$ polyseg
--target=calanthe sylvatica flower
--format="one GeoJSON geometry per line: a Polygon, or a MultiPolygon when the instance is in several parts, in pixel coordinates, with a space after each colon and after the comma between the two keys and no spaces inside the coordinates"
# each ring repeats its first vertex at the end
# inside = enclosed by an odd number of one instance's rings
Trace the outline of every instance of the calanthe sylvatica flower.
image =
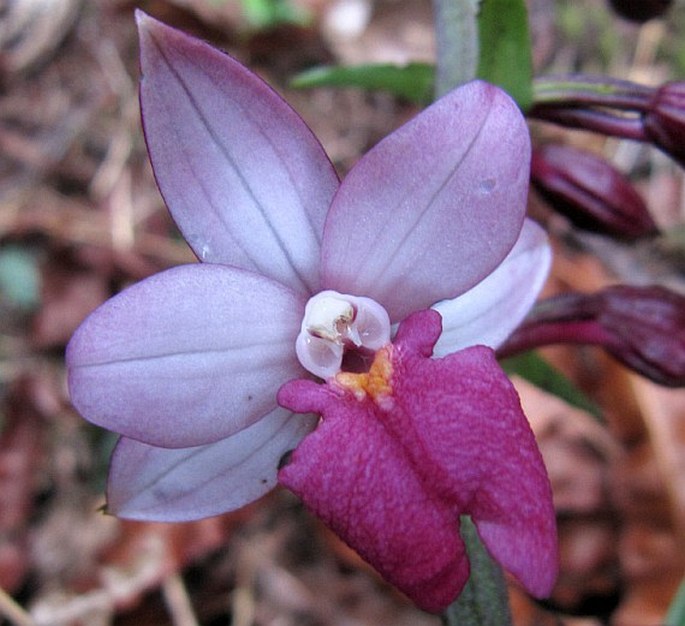
{"type": "Polygon", "coordinates": [[[556,538],[550,488],[540,456],[514,390],[494,359],[493,352],[530,309],[548,270],[550,255],[544,232],[524,218],[530,157],[528,130],[515,104],[499,89],[477,81],[453,91],[374,147],[340,183],[323,149],[301,119],[275,92],[231,57],[139,13],[142,58],[141,101],[146,141],[159,188],[180,230],[201,262],[164,271],[127,289],[96,310],[75,333],[66,352],[72,403],[89,420],[123,435],[113,454],[107,493],[109,511],[126,518],[169,521],[195,519],[242,507],[272,489],[280,478],[389,580],[425,609],[439,611],[459,593],[468,578],[468,564],[458,532],[459,516],[470,514],[488,551],[534,595],[548,595],[556,574],[556,538]]]}

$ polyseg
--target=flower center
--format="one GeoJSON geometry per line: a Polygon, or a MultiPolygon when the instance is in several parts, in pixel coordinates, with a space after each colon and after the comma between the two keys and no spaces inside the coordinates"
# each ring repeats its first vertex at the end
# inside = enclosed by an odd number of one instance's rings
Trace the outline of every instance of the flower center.
{"type": "Polygon", "coordinates": [[[393,373],[392,356],[392,344],[388,344],[376,352],[369,371],[364,373],[339,372],[334,379],[342,387],[353,394],[358,401],[362,401],[368,396],[382,409],[391,411],[393,404],[391,378],[393,373]]]}
{"type": "Polygon", "coordinates": [[[343,357],[346,351],[354,351],[362,354],[371,355],[390,341],[390,320],[384,308],[372,299],[344,294],[329,290],[314,295],[307,303],[301,329],[296,341],[296,352],[299,360],[303,367],[320,378],[327,379],[342,371],[343,357]]]}

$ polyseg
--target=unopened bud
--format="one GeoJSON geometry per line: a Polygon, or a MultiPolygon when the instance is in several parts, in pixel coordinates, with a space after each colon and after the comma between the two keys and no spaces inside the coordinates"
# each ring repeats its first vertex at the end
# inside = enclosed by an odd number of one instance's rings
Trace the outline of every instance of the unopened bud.
{"type": "Polygon", "coordinates": [[[676,160],[685,167],[685,82],[671,82],[663,85],[655,91],[643,116],[643,127],[645,134],[649,140],[676,160]]]}
{"type": "Polygon", "coordinates": [[[641,23],[660,16],[664,14],[672,4],[671,0],[610,0],[610,4],[619,15],[629,20],[641,23]]]}
{"type": "Polygon", "coordinates": [[[593,294],[568,294],[542,301],[524,323],[497,352],[501,356],[508,356],[537,347],[557,343],[591,344],[601,346],[621,362],[642,375],[660,384],[673,387],[685,386],[685,297],[660,286],[642,287],[618,285],[593,294]]]}
{"type": "Polygon", "coordinates": [[[606,161],[588,152],[566,146],[550,144],[534,150],[531,165],[531,179],[535,188],[551,207],[564,215],[579,228],[623,238],[632,239],[657,233],[657,228],[641,196],[624,175],[606,161]]]}
{"type": "Polygon", "coordinates": [[[640,287],[617,286],[603,291],[597,296],[597,322],[613,336],[613,342],[604,346],[610,353],[633,369],[659,383],[670,386],[685,386],[685,297],[661,287],[640,287]]]}

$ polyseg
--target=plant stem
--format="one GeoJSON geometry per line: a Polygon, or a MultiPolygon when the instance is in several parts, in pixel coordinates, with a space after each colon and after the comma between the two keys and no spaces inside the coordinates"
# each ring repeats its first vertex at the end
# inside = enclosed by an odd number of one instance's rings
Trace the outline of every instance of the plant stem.
{"type": "Polygon", "coordinates": [[[36,623],[28,612],[19,605],[4,589],[0,588],[0,615],[5,617],[17,626],[36,626],[36,623]]]}
{"type": "Polygon", "coordinates": [[[547,105],[555,106],[586,107],[595,106],[629,110],[637,112],[644,112],[652,98],[655,90],[647,86],[627,81],[604,77],[589,76],[577,74],[573,75],[540,77],[534,79],[534,105],[542,106],[547,105]]]}
{"type": "Polygon", "coordinates": [[[556,108],[543,106],[535,106],[528,113],[528,117],[550,122],[570,128],[586,130],[616,137],[638,141],[648,141],[649,139],[645,133],[642,119],[636,116],[632,117],[612,114],[608,112],[592,109],[581,109],[561,107],[556,108]]]}
{"type": "Polygon", "coordinates": [[[162,588],[165,603],[175,626],[197,626],[200,625],[195,616],[189,595],[182,578],[180,574],[175,573],[167,577],[163,583],[162,588]]]}
{"type": "Polygon", "coordinates": [[[441,96],[457,86],[465,83],[475,78],[477,69],[479,52],[477,16],[480,0],[433,0],[437,47],[437,67],[435,89],[436,98],[441,96]]]}
{"type": "Polygon", "coordinates": [[[685,621],[685,579],[681,584],[670,606],[666,617],[665,626],[681,626],[685,621]]]}
{"type": "Polygon", "coordinates": [[[509,607],[506,583],[501,568],[490,557],[480,540],[474,525],[469,516],[461,516],[460,532],[466,546],[471,568],[471,573],[465,588],[455,602],[447,608],[442,617],[444,626],[511,626],[512,622],[509,607]]]}

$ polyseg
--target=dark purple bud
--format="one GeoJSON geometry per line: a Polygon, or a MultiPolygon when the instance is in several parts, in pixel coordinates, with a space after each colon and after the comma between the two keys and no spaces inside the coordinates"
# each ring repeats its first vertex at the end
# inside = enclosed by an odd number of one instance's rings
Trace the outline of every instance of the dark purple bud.
{"type": "Polygon", "coordinates": [[[549,144],[534,150],[531,165],[531,180],[537,191],[553,208],[564,215],[579,228],[627,239],[633,239],[657,233],[657,228],[641,196],[624,175],[603,159],[588,152],[567,146],[549,144]]]}
{"type": "Polygon", "coordinates": [[[612,342],[604,346],[611,354],[633,369],[659,383],[670,386],[685,386],[685,297],[661,287],[639,287],[618,286],[599,292],[597,322],[613,336],[612,342]]]}
{"type": "Polygon", "coordinates": [[[685,386],[685,297],[660,286],[638,287],[618,285],[593,294],[568,294],[542,301],[525,322],[498,351],[498,356],[507,356],[545,345],[560,343],[591,344],[601,346],[621,362],[644,376],[660,384],[672,387],[685,386]]]}
{"type": "Polygon", "coordinates": [[[672,4],[671,0],[610,0],[611,5],[617,14],[629,20],[641,23],[660,16],[664,14],[672,4]]]}
{"type": "Polygon", "coordinates": [[[645,134],[651,142],[677,160],[681,165],[685,167],[685,82],[671,82],[663,85],[655,92],[643,116],[643,126],[645,134]]]}

